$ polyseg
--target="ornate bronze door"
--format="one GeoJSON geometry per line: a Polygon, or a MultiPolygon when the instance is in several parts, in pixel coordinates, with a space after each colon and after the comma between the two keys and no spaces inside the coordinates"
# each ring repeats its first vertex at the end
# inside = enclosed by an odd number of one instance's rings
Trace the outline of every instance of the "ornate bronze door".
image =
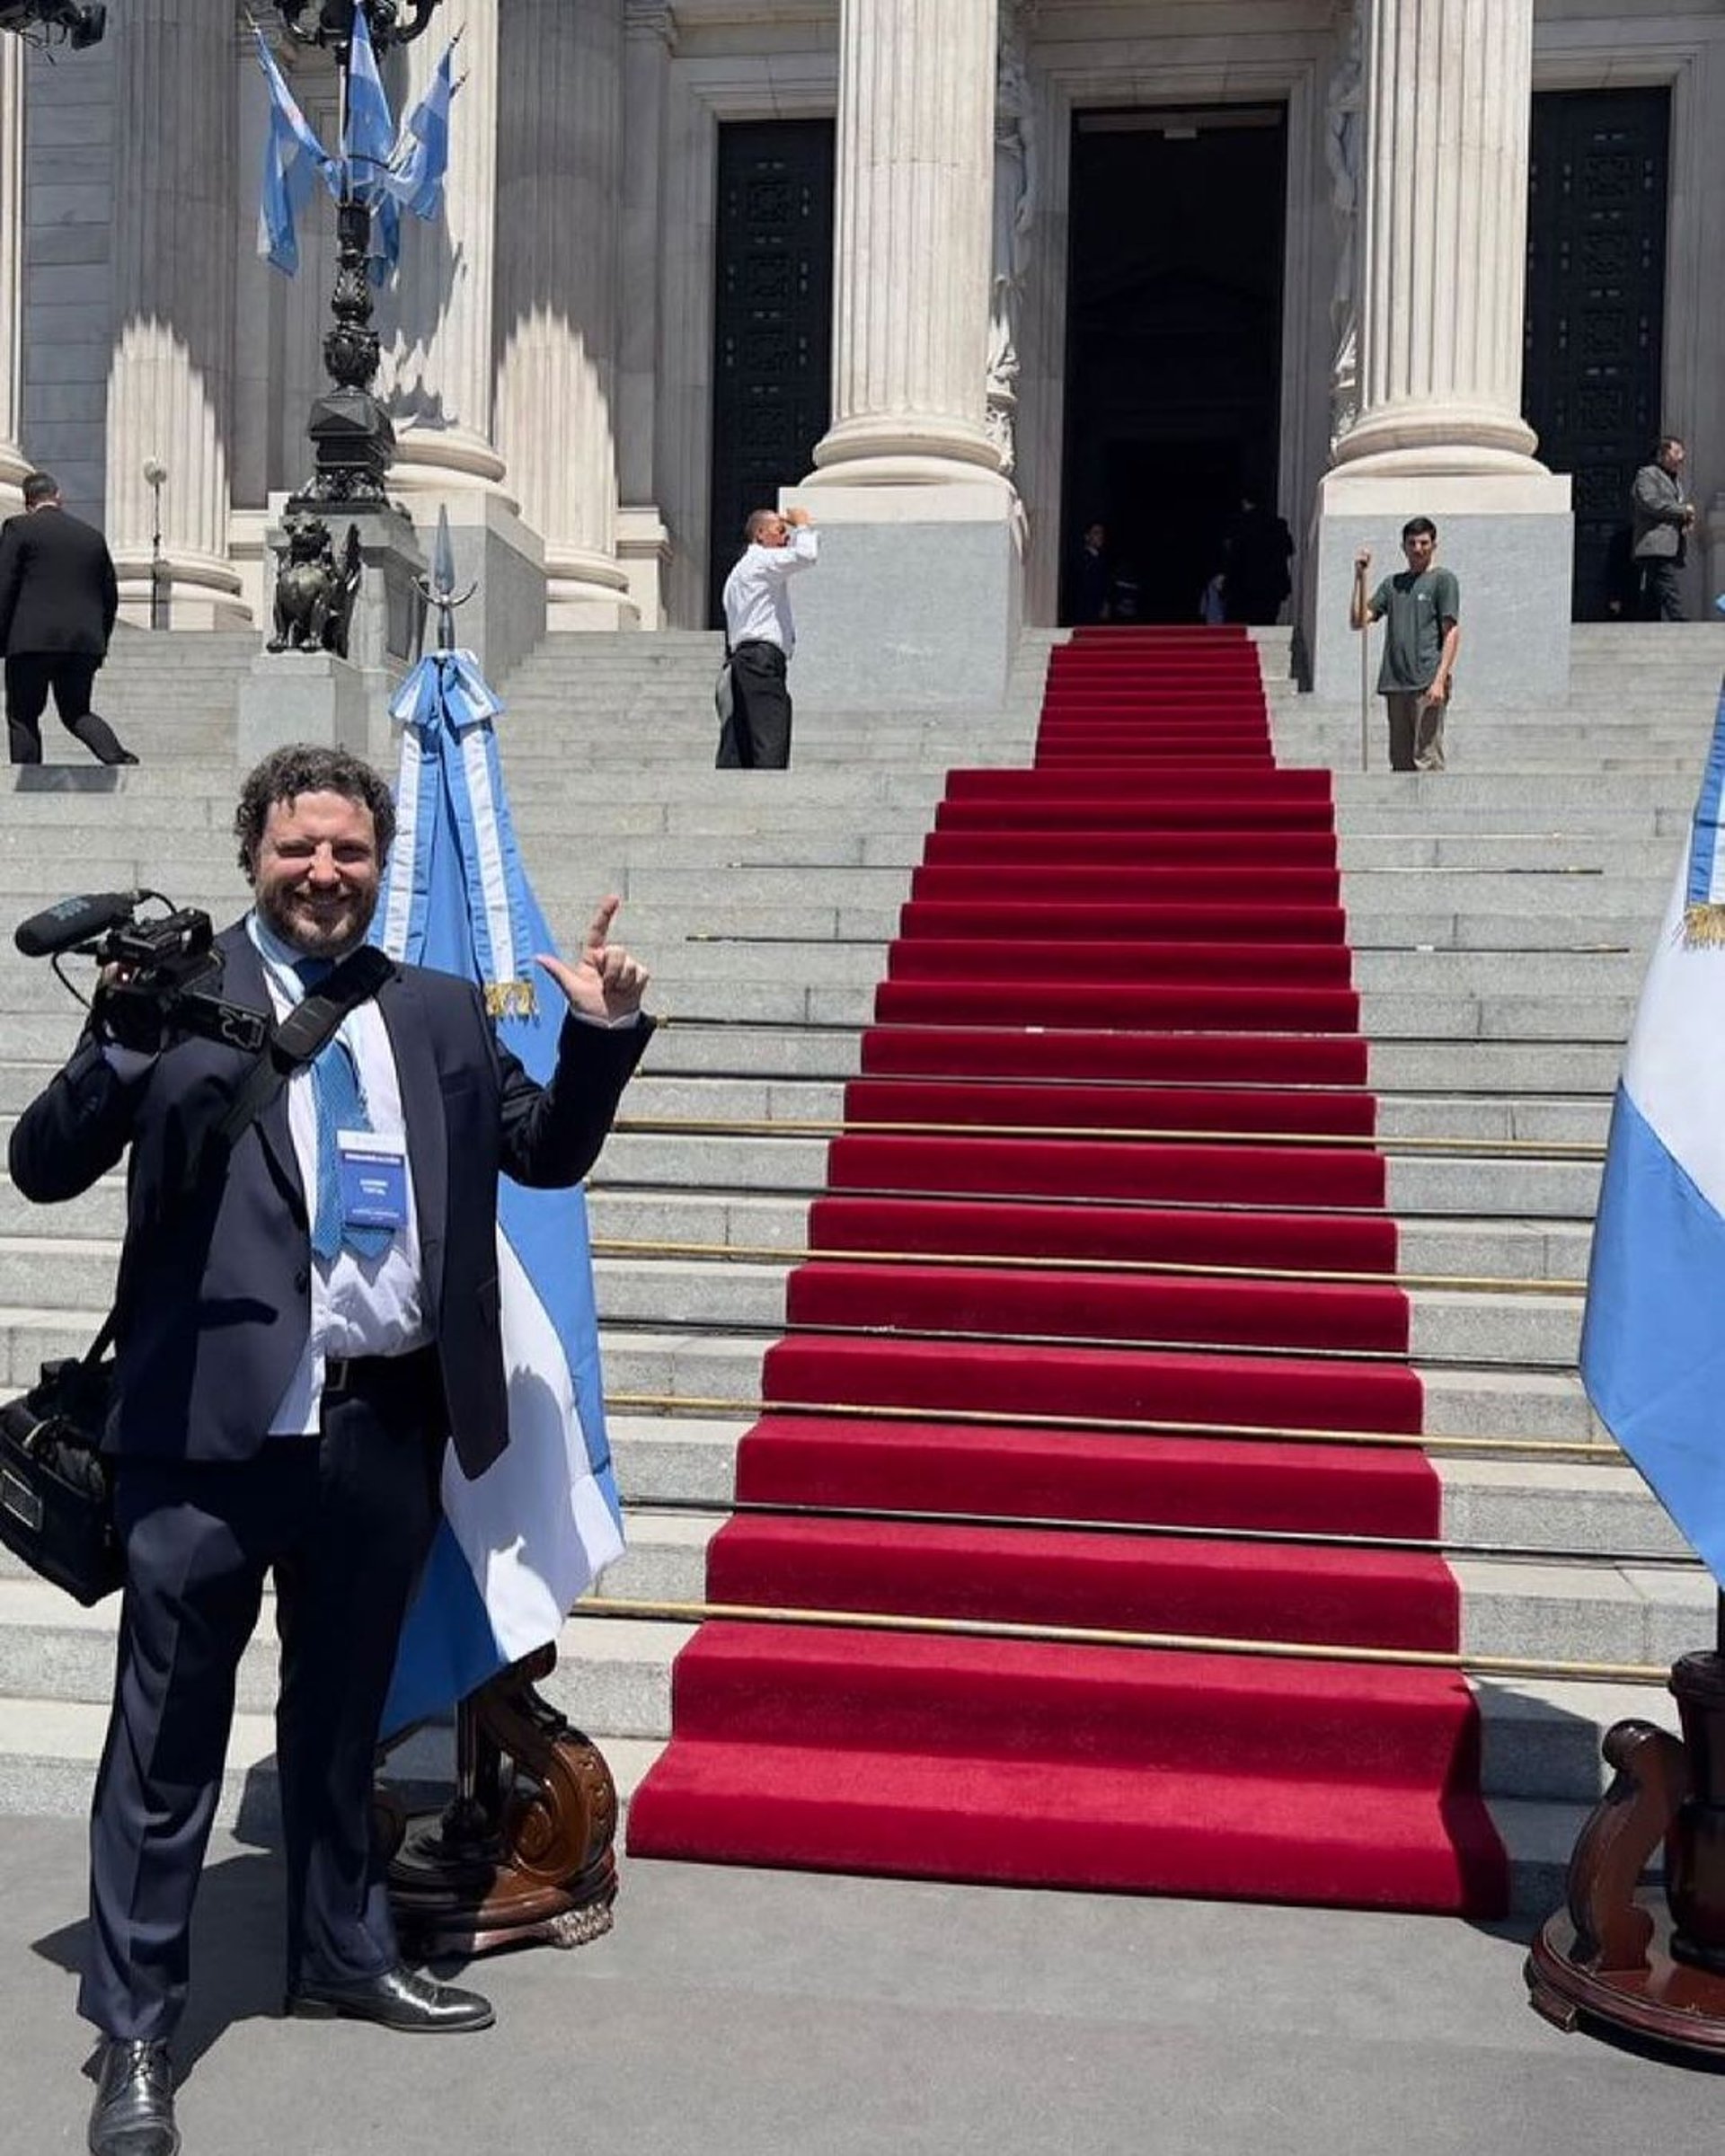
{"type": "Polygon", "coordinates": [[[1666,417],[1661,412],[1670,93],[1656,89],[1543,93],[1534,100],[1524,402],[1528,420],[1540,434],[1540,456],[1554,470],[1573,473],[1576,517],[1574,614],[1582,620],[1608,617],[1626,571],[1630,492],[1635,471],[1649,459],[1666,417]]]}
{"type": "Polygon", "coordinates": [[[774,505],[780,488],[798,482],[810,470],[813,450],[829,424],[835,152],[834,123],[818,119],[724,125],[720,130],[712,419],[709,617],[712,626],[723,626],[720,593],[740,544],[741,526],[751,509],[774,505]]]}

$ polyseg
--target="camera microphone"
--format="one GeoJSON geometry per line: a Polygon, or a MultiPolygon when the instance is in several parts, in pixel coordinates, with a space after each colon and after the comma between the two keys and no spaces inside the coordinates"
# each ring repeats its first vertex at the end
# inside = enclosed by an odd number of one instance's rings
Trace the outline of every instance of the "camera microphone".
{"type": "Polygon", "coordinates": [[[34,959],[54,956],[86,944],[131,916],[141,893],[134,891],[84,895],[67,897],[22,922],[14,932],[14,946],[22,956],[34,959]]]}

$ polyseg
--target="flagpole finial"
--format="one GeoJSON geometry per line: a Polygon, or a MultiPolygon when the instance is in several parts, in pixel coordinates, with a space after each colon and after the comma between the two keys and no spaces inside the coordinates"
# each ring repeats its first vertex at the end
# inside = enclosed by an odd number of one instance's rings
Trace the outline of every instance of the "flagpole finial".
{"type": "Polygon", "coordinates": [[[455,618],[456,611],[472,599],[479,588],[477,578],[471,581],[464,592],[456,593],[453,543],[446,503],[440,507],[430,577],[415,579],[417,588],[425,602],[438,615],[437,648],[442,652],[456,649],[455,618]]]}

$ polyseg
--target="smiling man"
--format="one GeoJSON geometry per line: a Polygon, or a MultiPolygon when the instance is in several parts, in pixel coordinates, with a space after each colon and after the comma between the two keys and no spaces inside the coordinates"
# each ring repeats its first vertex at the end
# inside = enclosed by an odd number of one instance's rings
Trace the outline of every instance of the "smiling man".
{"type": "MultiPolygon", "coordinates": [[[[250,1073],[252,1058],[215,1043],[179,1039],[151,1058],[103,1043],[98,1022],[14,1127],[11,1171],[26,1197],[49,1203],[84,1192],[130,1153],[114,1406],[108,1435],[126,1569],[115,1699],[92,1813],[92,1934],[78,2005],[106,2039],[89,2138],[94,2156],[171,2156],[177,2147],[168,2042],[186,2001],[191,1906],[221,1780],[238,1666],[272,1570],[281,1646],[279,1754],[288,1889],[287,2010],[414,2032],[476,2030],[492,2019],[487,2001],[402,1966],[368,1829],[373,1754],[403,1613],[434,1533],[445,1443],[470,1479],[491,1465],[508,1441],[495,1229],[500,1174],[535,1187],[573,1185],[593,1163],[648,1035],[642,967],[609,936],[618,901],[598,906],[574,961],[538,959],[569,1004],[551,1081],[538,1086],[496,1042],[477,986],[451,976],[399,966],[243,1135],[217,1183],[186,1192],[183,1163],[250,1073]]],[[[277,752],[245,780],[234,823],[253,909],[218,938],[225,997],[282,1020],[367,934],[394,826],[394,802],[379,774],[341,752],[302,746],[277,752]]]]}

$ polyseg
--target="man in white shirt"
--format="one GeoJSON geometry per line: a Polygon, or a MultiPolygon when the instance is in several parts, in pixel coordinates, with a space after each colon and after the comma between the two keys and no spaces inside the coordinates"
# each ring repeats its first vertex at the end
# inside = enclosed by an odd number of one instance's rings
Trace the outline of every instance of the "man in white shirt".
{"type": "Polygon", "coordinates": [[[731,695],[716,761],[718,768],[785,768],[789,763],[792,710],[785,678],[795,640],[787,585],[792,576],[817,561],[818,542],[809,511],[798,507],[783,515],[768,508],[755,511],[745,525],[747,547],[729,576],[723,592],[731,695]]]}

